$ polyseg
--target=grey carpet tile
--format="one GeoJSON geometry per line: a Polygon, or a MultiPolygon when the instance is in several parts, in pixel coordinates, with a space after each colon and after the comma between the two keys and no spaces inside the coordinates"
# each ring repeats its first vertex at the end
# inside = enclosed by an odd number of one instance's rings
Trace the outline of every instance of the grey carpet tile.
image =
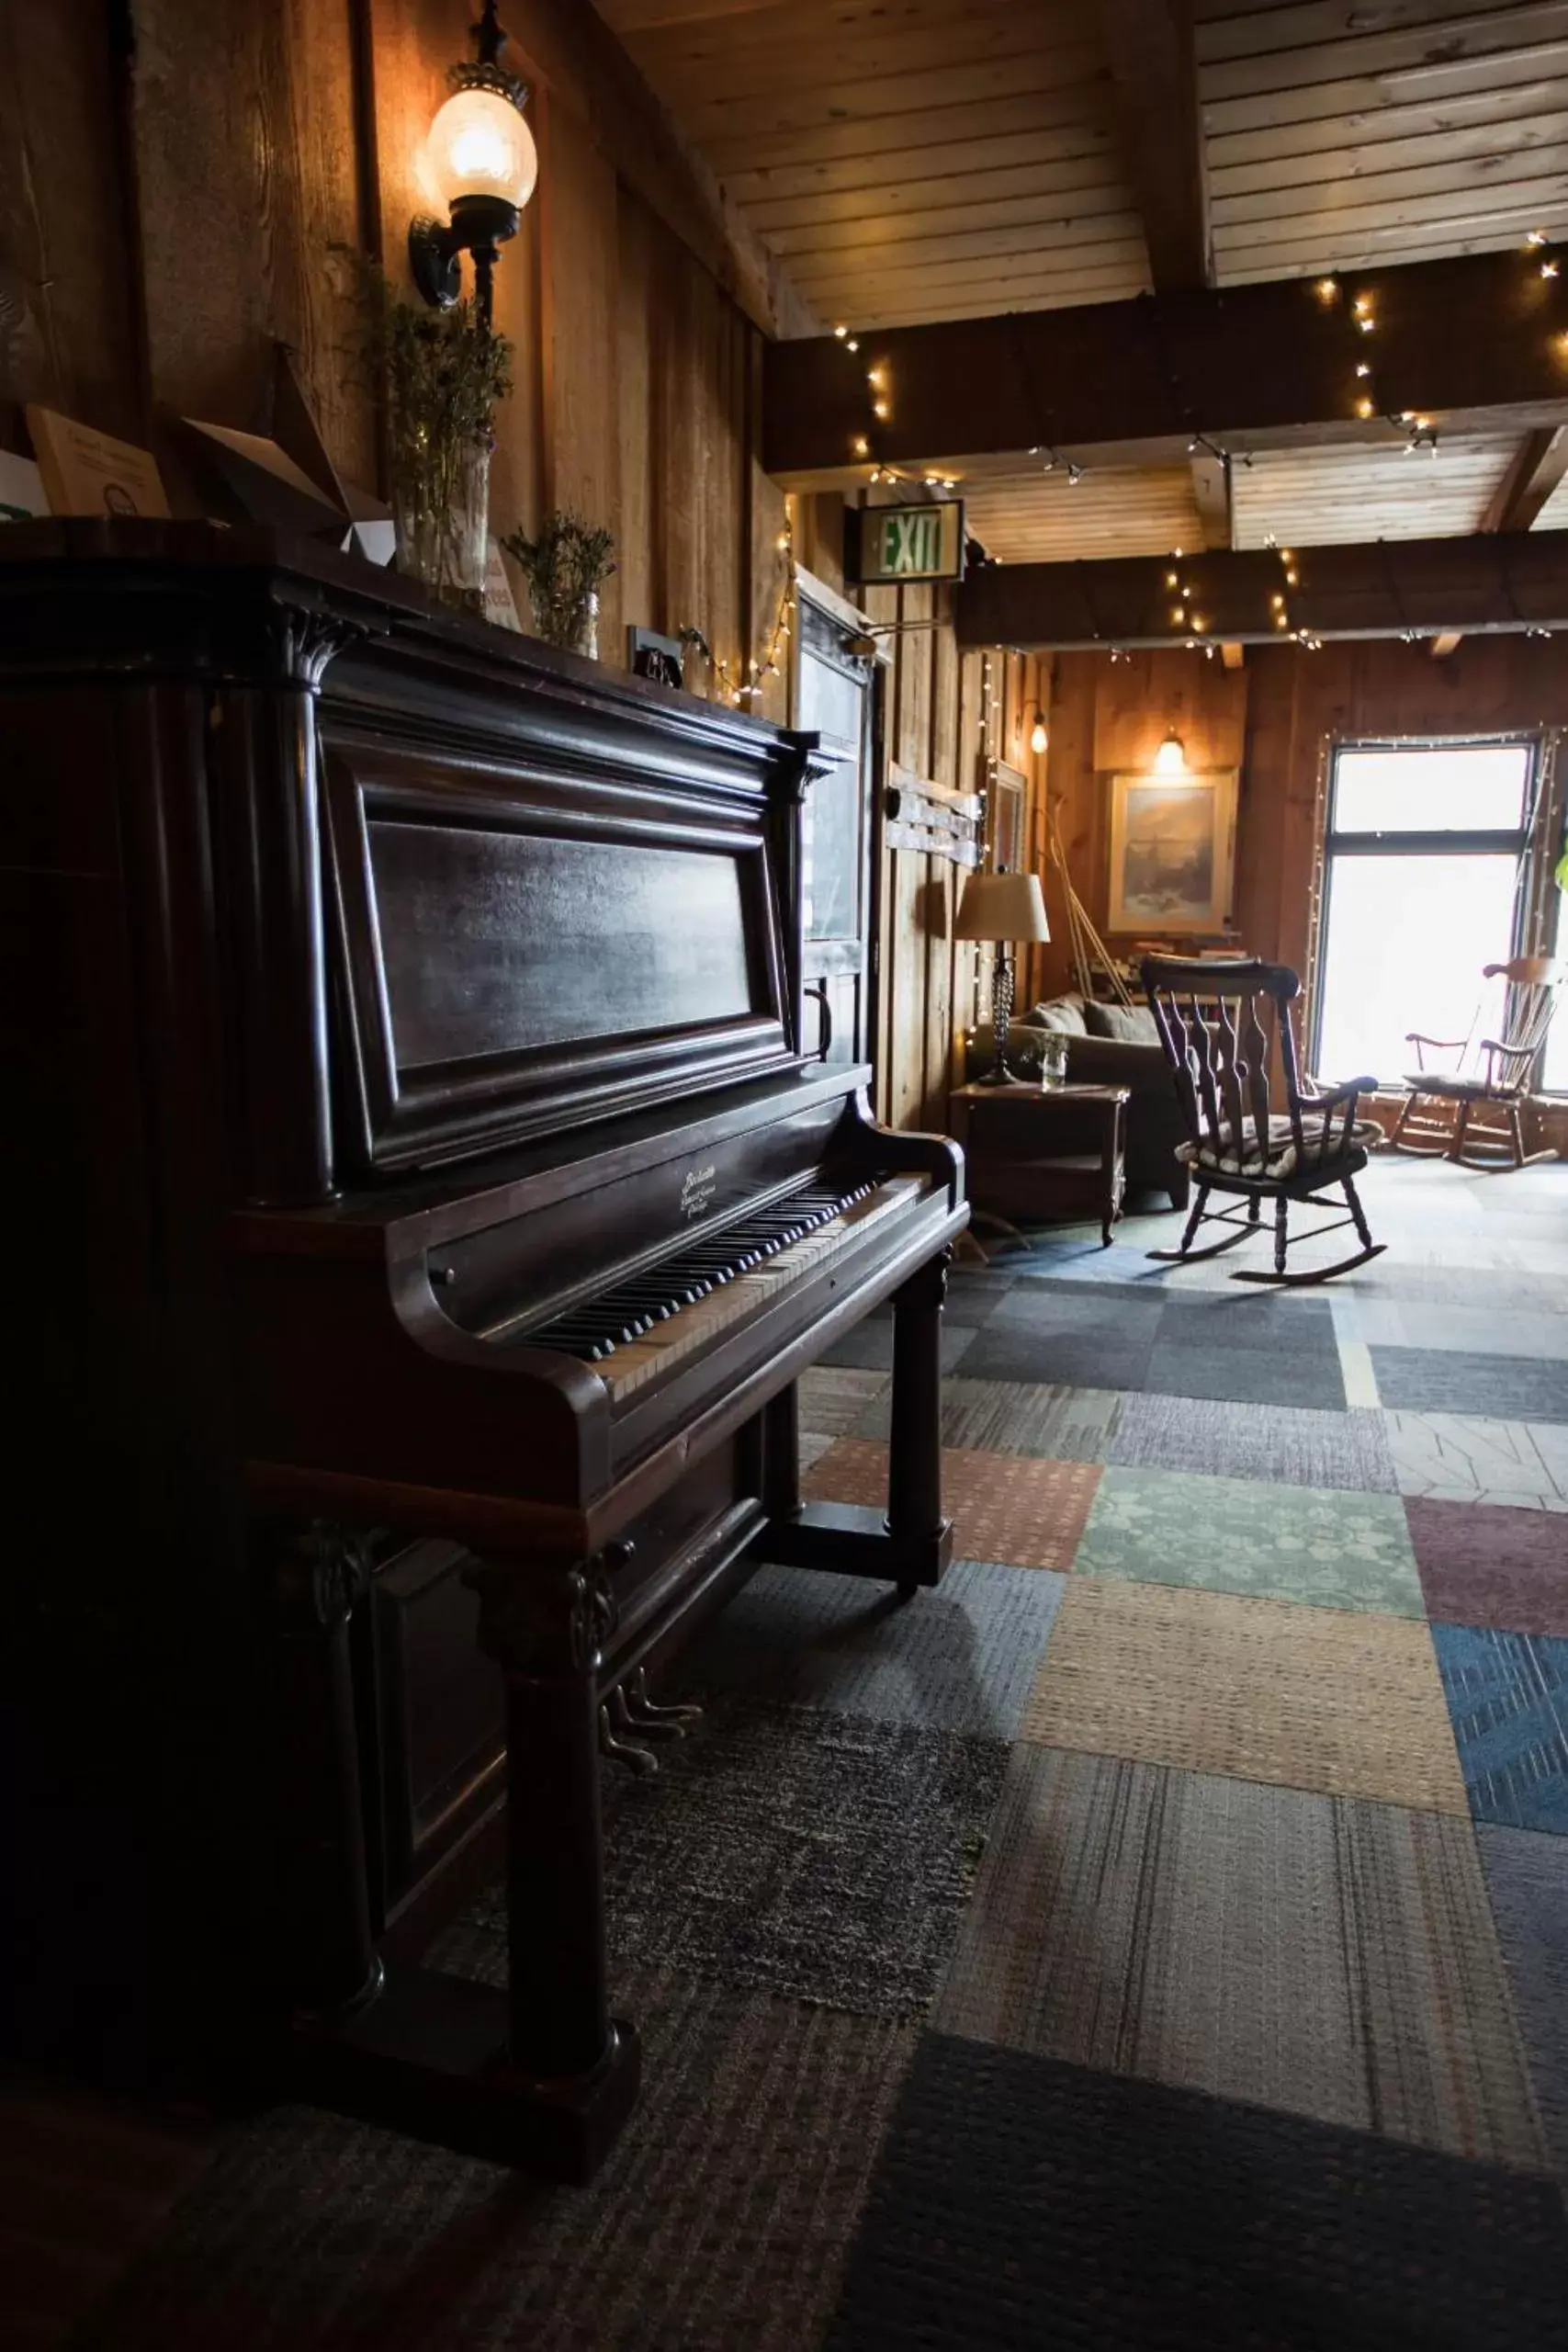
{"type": "Polygon", "coordinates": [[[1059,1750],[1015,1748],[976,1891],[933,2023],[939,2030],[1116,2072],[1213,2092],[1458,2154],[1530,2168],[1545,2157],[1496,1939],[1469,1823],[1425,1813],[1059,1750]]]}
{"type": "Polygon", "coordinates": [[[1335,1322],[1340,1336],[1371,1345],[1424,1350],[1449,1350],[1477,1354],[1502,1354],[1529,1359],[1568,1358],[1568,1315],[1542,1308],[1496,1303],[1483,1306],[1348,1297],[1332,1301],[1335,1322]]]}
{"type": "Polygon", "coordinates": [[[638,2018],[645,2044],[642,2099],[599,2177],[588,2188],[547,2188],[525,2176],[302,2108],[280,2108],[236,2138],[91,2329],[81,2352],[794,2352],[821,2337],[916,2030],[643,1970],[620,1988],[619,2007],[638,2018]]]}
{"type": "Polygon", "coordinates": [[[903,2085],[826,2343],[832,2352],[1560,2352],[1568,2338],[1568,2234],[1551,2182],[1162,2086],[1125,2081],[1034,2056],[926,2034],[903,2085]]]}
{"type": "MultiPolygon", "coordinates": [[[[945,1447],[1056,1460],[1104,1463],[1123,1400],[1112,1390],[1024,1382],[1012,1383],[974,1379],[959,1374],[943,1383],[942,1428],[945,1447]]],[[[886,1440],[890,1434],[891,1401],[886,1395],[867,1408],[851,1433],[860,1438],[886,1440]]]]}
{"type": "Polygon", "coordinates": [[[831,1446],[835,1441],[831,1434],[825,1432],[811,1432],[803,1430],[798,1437],[798,1456],[800,1471],[807,1472],[831,1446]]]}
{"type": "Polygon", "coordinates": [[[766,1566],[713,1623],[681,1665],[682,1690],[743,1690],[844,1714],[1012,1740],[1058,1608],[1065,1578],[1057,1573],[960,1560],[949,1569],[940,1587],[902,1604],[891,1590],[857,1577],[766,1566]]]}
{"type": "Polygon", "coordinates": [[[948,1324],[967,1327],[986,1324],[999,1303],[1007,1296],[1011,1287],[1010,1279],[1003,1273],[954,1267],[950,1276],[943,1318],[948,1324]]]}
{"type": "Polygon", "coordinates": [[[886,1394],[890,1385],[890,1373],[829,1364],[817,1364],[805,1371],[797,1385],[800,1430],[834,1436],[848,1434],[868,1406],[886,1394]]]}
{"type": "Polygon", "coordinates": [[[1400,1492],[1435,1499],[1514,1506],[1560,1512],[1568,1511],[1568,1427],[1476,1416],[1387,1411],[1385,1420],[1400,1492]]]}
{"type": "MultiPolygon", "coordinates": [[[[890,1372],[893,1361],[894,1325],[891,1317],[873,1317],[860,1323],[823,1353],[818,1363],[830,1367],[852,1367],[890,1372]]],[[[945,1321],[941,1334],[941,1356],[944,1372],[961,1362],[976,1334],[974,1329],[945,1321]]]]}
{"type": "Polygon", "coordinates": [[[1477,1825],[1477,1840],[1548,2144],[1559,2173],[1568,2186],[1568,1862],[1561,1838],[1484,1823],[1477,1825]]]}
{"type": "Polygon", "coordinates": [[[1374,1346],[1370,1350],[1381,1400],[1386,1408],[1427,1413],[1454,1413],[1535,1422],[1568,1422],[1568,1359],[1538,1361],[1526,1356],[1451,1350],[1374,1346]]]}
{"type": "Polygon", "coordinates": [[[1131,1391],[1144,1388],[1153,1349],[1152,1339],[1108,1340],[1093,1329],[1055,1330],[1021,1329],[998,1329],[993,1324],[976,1335],[964,1361],[966,1379],[1131,1391]]]}
{"type": "Polygon", "coordinates": [[[1160,1288],[1146,1282],[1107,1281],[1092,1283],[1021,1267],[1015,1282],[1020,1292],[1046,1288],[1054,1297],[1095,1302],[1108,1298],[1126,1303],[1162,1305],[1164,1295],[1160,1288]]]}
{"type": "MultiPolygon", "coordinates": [[[[993,1736],[820,1712],[739,1693],[717,1697],[698,1734],[661,1750],[659,1773],[641,1781],[613,1775],[606,1787],[607,1899],[612,1952],[618,1964],[660,1966],[871,2017],[920,2017],[939,1989],[1005,1769],[1007,1746],[993,1736]]],[[[501,1934],[500,1910],[483,1912],[501,1934]]]]}
{"type": "Polygon", "coordinates": [[[1338,1411],[1149,1394],[1121,1398],[1109,1433],[1106,1461],[1122,1465],[1178,1469],[1291,1486],[1380,1493],[1397,1491],[1384,1416],[1373,1410],[1338,1411]]]}
{"type": "Polygon", "coordinates": [[[1143,1385],[1147,1391],[1216,1401],[1325,1410],[1343,1410],[1347,1400],[1338,1347],[1295,1351],[1285,1342],[1274,1350],[1190,1345],[1181,1339],[1167,1339],[1162,1323],[1161,1334],[1151,1350],[1143,1385]]]}
{"type": "Polygon", "coordinates": [[[1249,1285],[1233,1285],[1224,1293],[1163,1301],[1159,1335],[1160,1342],[1198,1348],[1249,1349],[1325,1354],[1334,1351],[1337,1342],[1333,1311],[1328,1300],[1256,1289],[1249,1285]]]}
{"type": "Polygon", "coordinates": [[[1021,1330],[1043,1332],[1079,1330],[1100,1332],[1108,1339],[1141,1340],[1152,1337],[1168,1306],[1160,1297],[1126,1297],[1120,1286],[1106,1285],[1102,1294],[1087,1285],[1033,1282],[1016,1284],[996,1307],[987,1324],[992,1332],[1021,1330]]]}

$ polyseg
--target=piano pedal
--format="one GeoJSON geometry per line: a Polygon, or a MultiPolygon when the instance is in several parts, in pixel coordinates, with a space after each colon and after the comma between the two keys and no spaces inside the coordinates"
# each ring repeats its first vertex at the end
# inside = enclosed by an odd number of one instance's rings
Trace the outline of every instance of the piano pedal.
{"type": "Polygon", "coordinates": [[[625,1765],[635,1776],[644,1777],[658,1770],[658,1759],[650,1749],[620,1736],[622,1731],[635,1728],[626,1708],[622,1692],[617,1686],[608,1702],[602,1703],[599,1710],[599,1747],[604,1757],[625,1765]]]}
{"type": "Polygon", "coordinates": [[[653,1702],[648,1691],[646,1668],[638,1668],[630,1680],[630,1705],[639,1727],[651,1734],[658,1732],[666,1736],[682,1736],[704,1719],[704,1708],[695,1702],[663,1704],[653,1702]]]}

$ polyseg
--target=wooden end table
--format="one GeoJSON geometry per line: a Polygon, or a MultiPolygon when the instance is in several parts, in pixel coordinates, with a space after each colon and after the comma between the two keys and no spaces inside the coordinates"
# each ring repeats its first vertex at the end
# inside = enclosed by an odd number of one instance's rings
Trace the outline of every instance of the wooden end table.
{"type": "Polygon", "coordinates": [[[968,1197],[979,1216],[1016,1234],[1018,1222],[1040,1221],[1043,1213],[1070,1208],[1100,1215],[1103,1246],[1109,1247],[1123,1200],[1126,1111],[1131,1090],[1119,1087],[1070,1083],[1048,1090],[1024,1080],[995,1085],[976,1081],[949,1092],[949,1130],[966,1154],[968,1197]]]}

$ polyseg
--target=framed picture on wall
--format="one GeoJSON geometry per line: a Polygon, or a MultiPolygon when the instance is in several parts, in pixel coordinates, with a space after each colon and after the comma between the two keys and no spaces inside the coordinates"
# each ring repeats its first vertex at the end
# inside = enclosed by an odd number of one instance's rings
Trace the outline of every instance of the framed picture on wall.
{"type": "Polygon", "coordinates": [[[1116,775],[1111,778],[1111,867],[1108,929],[1111,933],[1209,933],[1223,930],[1231,910],[1235,854],[1237,772],[1233,768],[1166,780],[1143,773],[1116,775]]]}
{"type": "Polygon", "coordinates": [[[1027,780],[1021,772],[995,759],[987,767],[985,780],[987,801],[987,859],[992,872],[1021,872],[1024,860],[1024,840],[1027,780]]]}

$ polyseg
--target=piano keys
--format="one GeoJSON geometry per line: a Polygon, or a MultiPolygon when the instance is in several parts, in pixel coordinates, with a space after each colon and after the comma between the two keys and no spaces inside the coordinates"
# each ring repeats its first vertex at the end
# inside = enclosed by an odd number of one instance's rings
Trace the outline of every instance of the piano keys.
{"type": "Polygon", "coordinates": [[[636,2027],[614,2018],[605,1962],[600,1774],[688,1731],[669,1667],[761,1558],[883,1578],[907,1598],[941,1578],[953,1540],[941,1509],[938,1340],[946,1255],[966,1216],[956,1148],[874,1125],[863,1069],[829,1069],[802,1051],[800,807],[820,762],[808,740],[443,613],[408,583],[265,537],[176,524],[13,526],[0,548],[0,683],[19,759],[5,819],[22,1120],[53,1181],[18,1203],[19,1306],[50,1368],[17,1426],[41,1493],[80,1490],[64,1576],[40,1577],[23,1649],[35,1704],[25,1744],[52,1759],[62,1827],[27,1853],[30,2043],[111,2042],[118,2072],[159,2072],[173,2037],[230,2074],[276,2064],[303,2094],[505,2161],[581,2178],[600,2161],[637,2095],[636,2027]],[[894,1301],[892,1467],[885,1512],[802,1502],[794,1408],[797,1375],[879,1301],[894,1301]],[[499,1991],[422,1965],[432,1928],[503,1864],[511,1980],[499,1991]],[[123,1857],[113,1897],[70,1863],[69,1837],[123,1857]],[[66,1758],[52,1717],[66,1692],[93,1734],[66,1758]],[[107,1980],[81,1980],[109,1929],[107,1980]]]}

